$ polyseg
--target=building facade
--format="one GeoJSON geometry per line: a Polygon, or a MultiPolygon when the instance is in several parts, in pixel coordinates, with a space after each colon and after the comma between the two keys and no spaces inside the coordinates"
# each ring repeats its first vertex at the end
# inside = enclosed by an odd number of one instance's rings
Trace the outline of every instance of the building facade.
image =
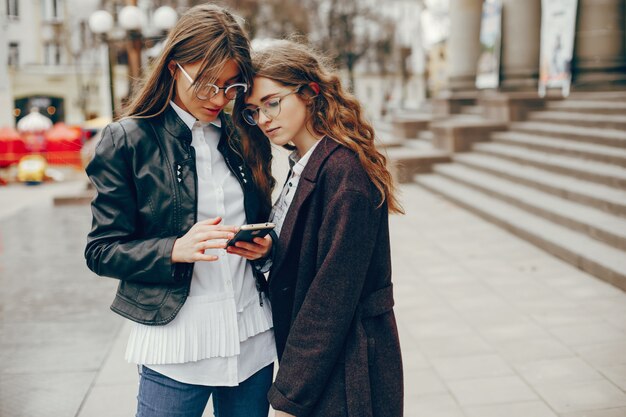
{"type": "MultiPolygon", "coordinates": [[[[574,45],[574,55],[572,61],[572,90],[600,90],[626,87],[626,0],[578,0],[578,6],[574,45]]],[[[501,80],[499,90],[504,91],[529,91],[537,89],[539,72],[541,22],[541,0],[502,0],[503,7],[501,65],[500,74],[501,80]]],[[[470,91],[475,89],[476,64],[480,50],[479,35],[482,0],[450,0],[450,32],[447,45],[449,88],[453,91],[470,91]]]]}

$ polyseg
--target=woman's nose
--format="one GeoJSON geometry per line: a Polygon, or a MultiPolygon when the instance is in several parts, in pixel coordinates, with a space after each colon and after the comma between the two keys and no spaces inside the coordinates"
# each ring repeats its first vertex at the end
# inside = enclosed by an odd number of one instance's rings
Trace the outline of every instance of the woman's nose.
{"type": "Polygon", "coordinates": [[[213,97],[210,101],[214,104],[220,107],[222,107],[226,105],[230,100],[227,99],[223,90],[219,90],[218,94],[213,97]]]}
{"type": "Polygon", "coordinates": [[[263,125],[269,123],[271,120],[263,111],[259,110],[258,113],[259,114],[258,119],[258,123],[259,125],[263,125]]]}

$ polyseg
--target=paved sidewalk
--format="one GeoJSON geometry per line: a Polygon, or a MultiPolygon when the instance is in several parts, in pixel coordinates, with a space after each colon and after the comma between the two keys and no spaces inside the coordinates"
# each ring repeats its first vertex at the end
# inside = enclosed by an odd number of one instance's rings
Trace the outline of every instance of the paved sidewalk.
{"type": "Polygon", "coordinates": [[[626,410],[626,293],[582,272],[448,202],[413,185],[402,187],[407,216],[392,218],[392,232],[396,309],[399,318],[406,373],[406,416],[445,417],[625,417],[626,410]]]}
{"type": "MultiPolygon", "coordinates": [[[[391,224],[396,306],[405,363],[406,417],[625,417],[626,409],[626,294],[584,273],[412,184],[401,187],[406,216],[392,216],[391,224]]],[[[115,281],[96,277],[85,268],[81,250],[89,223],[88,206],[28,208],[0,219],[0,284],[4,290],[0,294],[0,416],[118,417],[134,415],[138,377],[134,366],[124,362],[123,355],[129,326],[107,309],[115,290],[115,281]]]]}

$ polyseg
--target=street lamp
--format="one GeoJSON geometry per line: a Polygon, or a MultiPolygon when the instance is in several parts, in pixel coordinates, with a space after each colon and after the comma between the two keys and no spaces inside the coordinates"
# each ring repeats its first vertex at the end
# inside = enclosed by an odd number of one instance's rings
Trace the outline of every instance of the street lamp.
{"type": "Polygon", "coordinates": [[[127,5],[122,8],[117,15],[118,29],[114,28],[114,17],[106,11],[100,10],[93,13],[89,20],[89,25],[92,32],[99,34],[108,46],[108,57],[109,75],[111,87],[112,109],[114,109],[112,62],[114,56],[111,52],[111,45],[112,41],[107,35],[110,31],[119,32],[120,28],[127,33],[126,47],[128,59],[128,74],[130,79],[128,97],[132,96],[135,85],[141,75],[142,60],[141,56],[144,40],[158,40],[163,37],[163,33],[168,31],[175,25],[178,18],[177,12],[169,6],[163,6],[156,9],[151,22],[147,22],[145,11],[134,5],[127,5]]]}
{"type": "Polygon", "coordinates": [[[115,116],[115,98],[114,89],[113,66],[113,58],[112,49],[108,38],[108,34],[113,27],[113,17],[109,12],[102,10],[98,10],[91,14],[88,22],[90,30],[102,39],[102,48],[101,57],[103,62],[106,62],[107,66],[106,77],[103,77],[103,81],[101,91],[106,90],[106,83],[108,83],[110,102],[108,108],[110,108],[112,120],[115,116]]]}
{"type": "Polygon", "coordinates": [[[134,87],[141,74],[141,61],[142,39],[141,29],[145,26],[143,13],[137,6],[129,5],[121,9],[118,16],[118,24],[128,33],[127,42],[128,70],[130,81],[128,97],[131,97],[134,91],[134,87]]]}

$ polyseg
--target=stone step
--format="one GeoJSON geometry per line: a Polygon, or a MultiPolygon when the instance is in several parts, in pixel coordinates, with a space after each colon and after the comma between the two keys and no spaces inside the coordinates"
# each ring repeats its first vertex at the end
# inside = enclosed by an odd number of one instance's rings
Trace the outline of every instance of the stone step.
{"type": "Polygon", "coordinates": [[[626,103],[613,101],[609,100],[605,101],[597,100],[560,100],[558,101],[549,101],[547,104],[547,108],[551,110],[566,111],[572,112],[587,113],[612,114],[626,114],[626,103]]]}
{"type": "Polygon", "coordinates": [[[583,205],[519,184],[458,164],[442,164],[434,167],[434,172],[459,183],[463,184],[488,195],[499,199],[568,228],[578,231],[621,250],[626,251],[626,219],[614,216],[594,208],[583,205]]]}
{"type": "Polygon", "coordinates": [[[566,227],[559,225],[507,203],[479,192],[436,174],[425,174],[414,177],[414,181],[419,185],[450,200],[484,218],[508,230],[526,240],[581,269],[626,291],[626,253],[566,227]]]}
{"type": "Polygon", "coordinates": [[[423,130],[425,131],[421,131],[418,135],[418,139],[419,139],[431,142],[432,143],[434,139],[434,134],[432,131],[428,130],[423,130]]]}
{"type": "Polygon", "coordinates": [[[494,156],[514,161],[523,164],[538,167],[549,171],[572,176],[576,178],[599,183],[624,190],[626,190],[626,168],[594,161],[583,160],[578,158],[519,148],[497,143],[475,143],[473,149],[477,152],[494,156]]]}
{"type": "Polygon", "coordinates": [[[626,192],[612,187],[582,180],[548,171],[528,165],[520,164],[512,161],[478,153],[455,154],[453,161],[478,170],[553,194],[572,201],[594,207],[608,213],[619,216],[626,217],[626,192]]]}
{"type": "Polygon", "coordinates": [[[378,121],[374,124],[375,134],[375,145],[379,148],[389,148],[402,146],[405,140],[406,139],[398,137],[394,134],[392,125],[385,121],[378,121]]]}
{"type": "Polygon", "coordinates": [[[448,153],[435,149],[431,146],[426,146],[420,149],[403,146],[401,147],[395,147],[386,149],[384,153],[387,158],[390,171],[395,180],[399,183],[406,183],[412,181],[413,176],[418,173],[422,173],[431,172],[433,165],[452,161],[448,153]]]}
{"type": "Polygon", "coordinates": [[[552,123],[547,123],[530,121],[528,122],[522,122],[512,123],[510,127],[510,131],[515,131],[522,132],[567,139],[581,142],[594,143],[621,148],[626,148],[626,131],[615,129],[595,128],[574,126],[552,123]]]}
{"type": "Polygon", "coordinates": [[[556,111],[536,111],[529,114],[528,118],[530,121],[545,122],[578,126],[604,128],[622,130],[626,130],[626,115],[589,114],[572,112],[556,111]]]}
{"type": "Polygon", "coordinates": [[[555,139],[551,137],[517,132],[496,132],[491,135],[492,142],[500,143],[552,153],[577,157],[584,159],[593,160],[621,166],[626,166],[626,149],[612,147],[590,143],[578,142],[565,139],[555,139]]]}
{"type": "Polygon", "coordinates": [[[460,110],[461,114],[471,115],[482,116],[483,114],[483,107],[479,105],[464,105],[463,107],[462,105],[460,110]]]}
{"type": "Polygon", "coordinates": [[[605,101],[626,101],[626,90],[616,91],[593,91],[587,92],[575,91],[570,94],[569,99],[576,100],[582,100],[605,101]]]}
{"type": "Polygon", "coordinates": [[[432,142],[429,140],[423,139],[417,138],[419,139],[406,140],[404,144],[404,147],[412,149],[423,150],[427,150],[438,151],[433,146],[432,142]]]}

